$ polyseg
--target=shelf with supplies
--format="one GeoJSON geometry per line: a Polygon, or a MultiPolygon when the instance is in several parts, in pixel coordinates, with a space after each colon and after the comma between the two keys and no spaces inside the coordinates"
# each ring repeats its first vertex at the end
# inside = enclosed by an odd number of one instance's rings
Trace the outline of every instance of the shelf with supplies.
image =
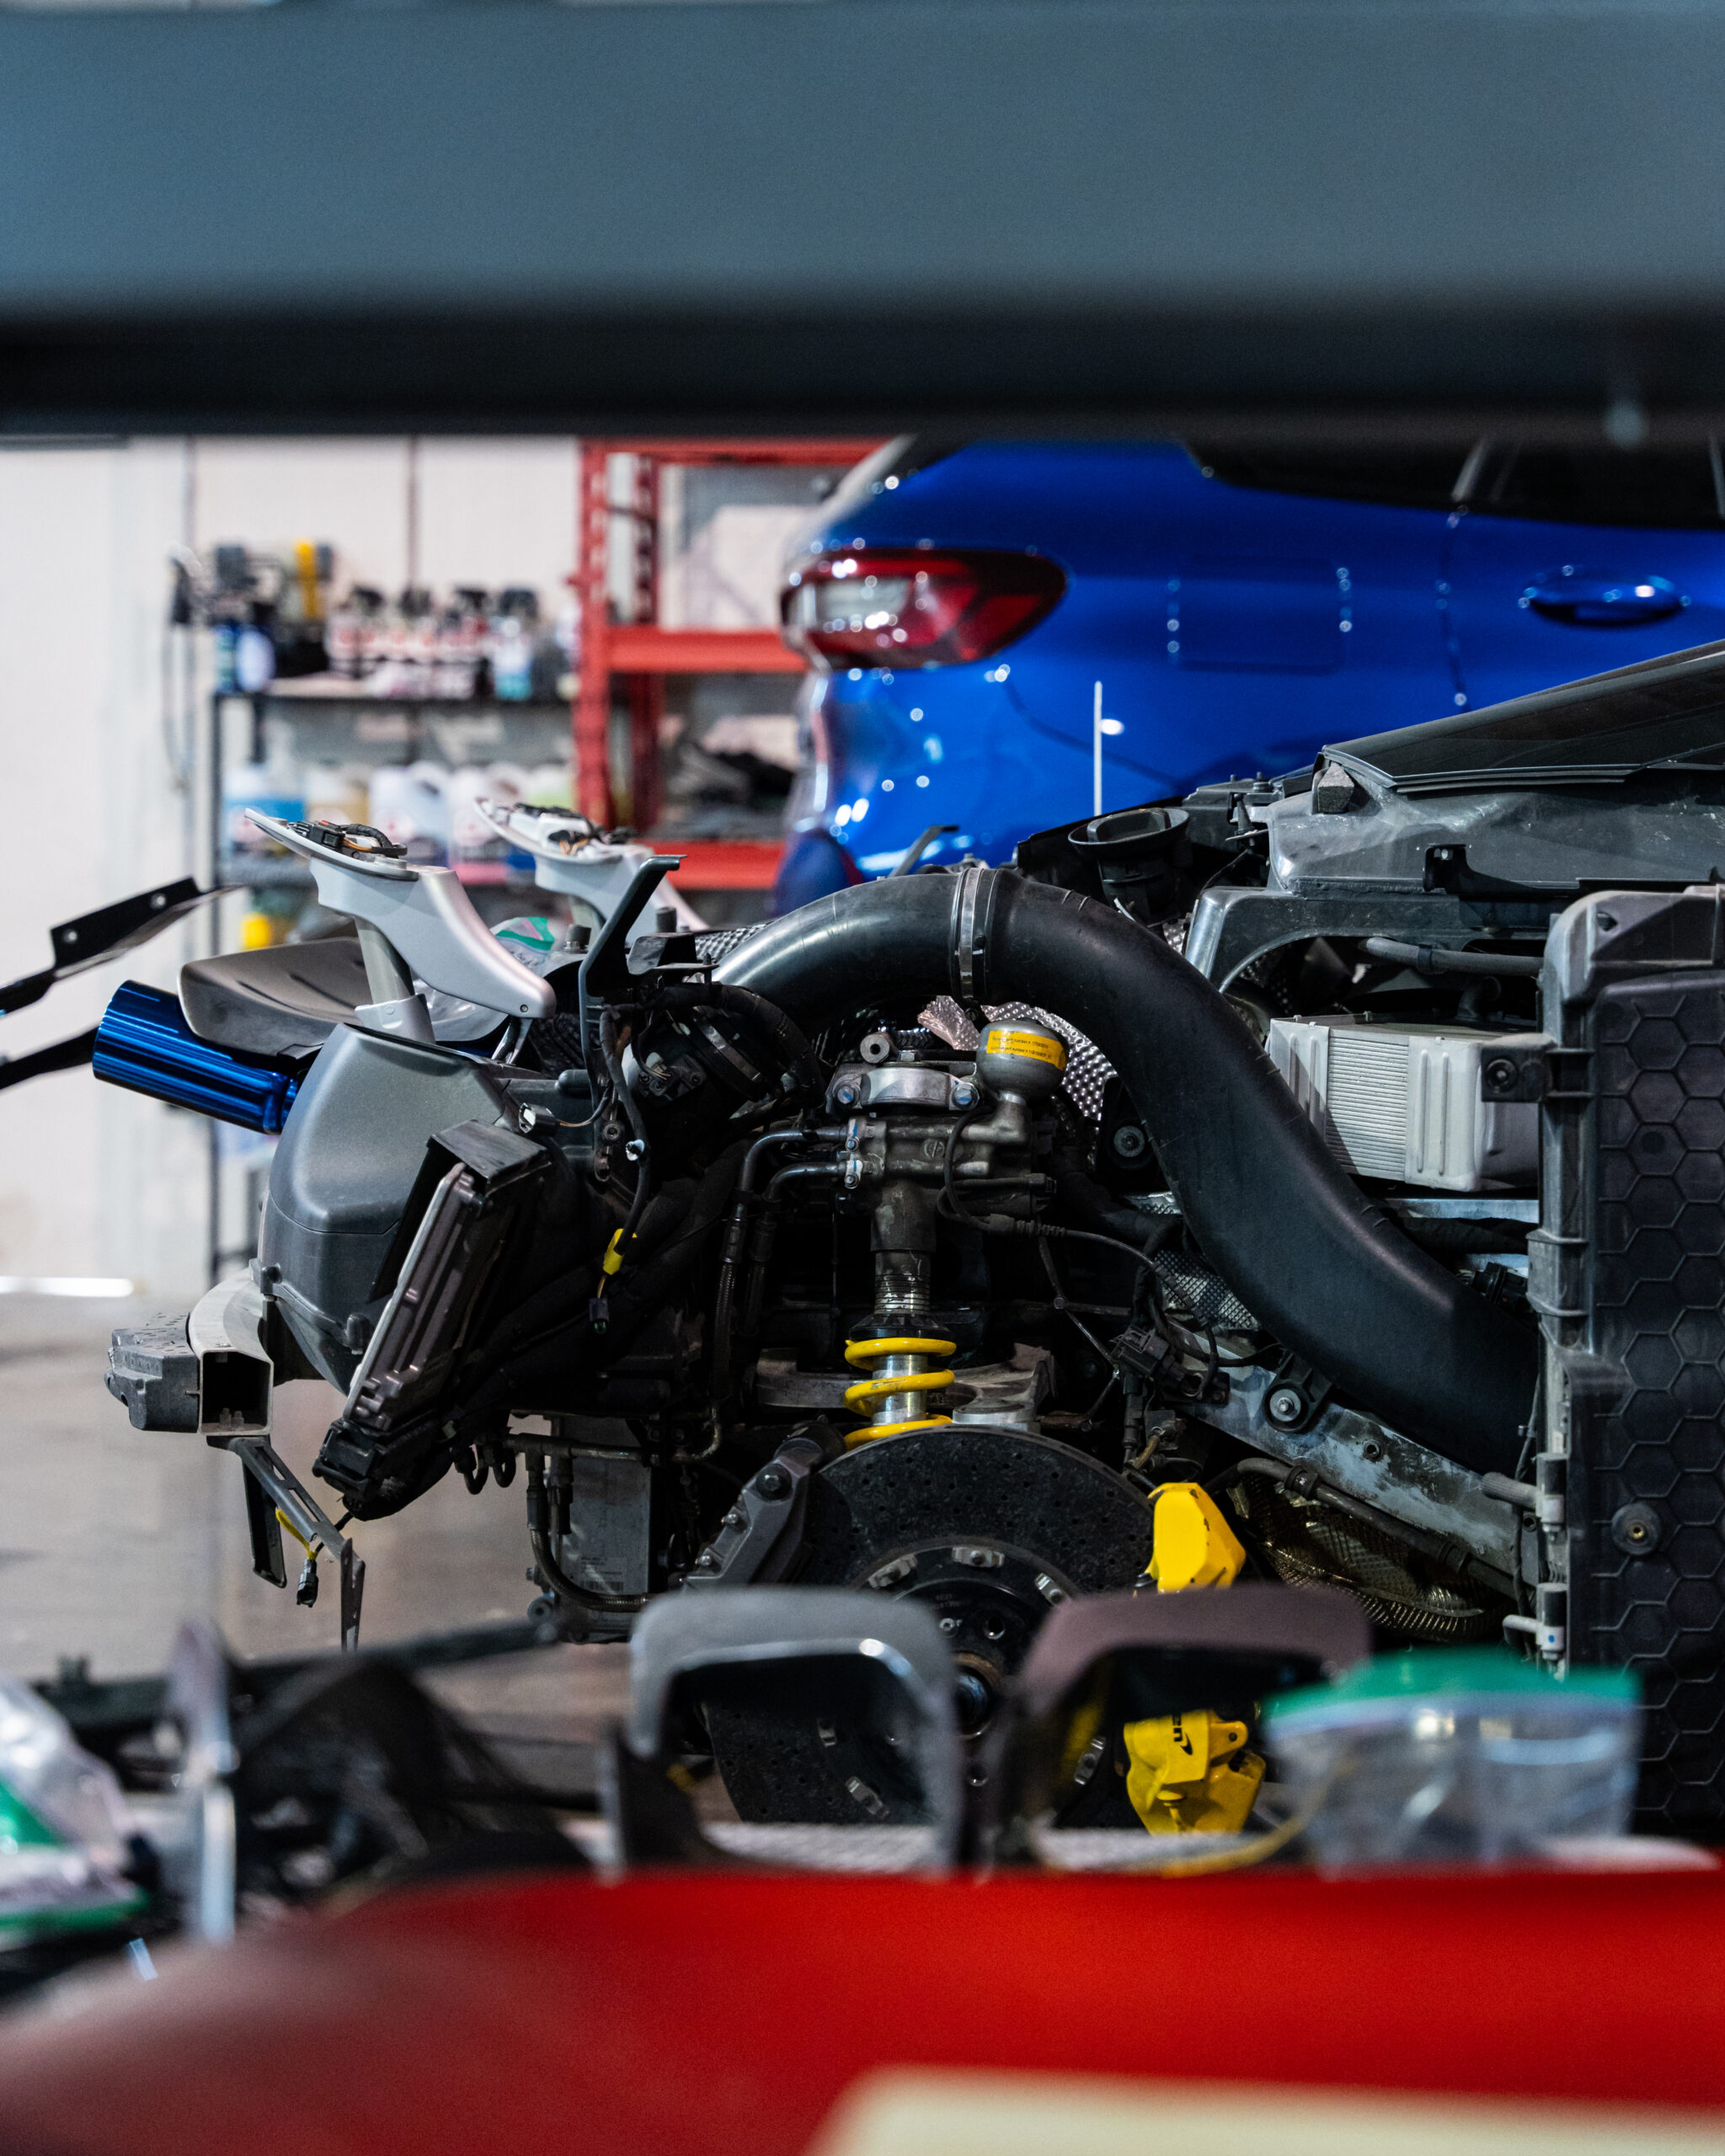
{"type": "Polygon", "coordinates": [[[247,807],[289,817],[370,825],[435,859],[457,851],[457,873],[476,891],[531,893],[535,889],[528,867],[489,857],[483,831],[463,838],[460,825],[475,796],[568,801],[570,776],[569,705],[560,699],[370,695],[362,683],[316,675],[251,691],[214,690],[209,703],[209,766],[211,776],[209,857],[223,888],[252,894],[252,920],[243,933],[279,941],[312,894],[312,879],[302,863],[245,844],[247,807]]]}
{"type": "Polygon", "coordinates": [[[493,691],[482,695],[451,696],[422,693],[380,693],[369,691],[360,682],[339,676],[310,675],[273,682],[267,689],[251,692],[237,690],[216,691],[216,694],[255,702],[308,705],[354,705],[373,710],[407,707],[430,707],[440,709],[495,709],[505,712],[552,711],[568,716],[569,700],[563,696],[505,697],[493,691]]]}
{"type": "Polygon", "coordinates": [[[668,470],[717,467],[797,467],[837,475],[880,446],[878,440],[820,438],[745,440],[584,439],[579,451],[580,566],[572,581],[576,605],[574,732],[577,806],[601,825],[623,819],[651,828],[665,806],[660,743],[666,679],[676,675],[803,675],[806,662],[783,643],[775,627],[671,627],[661,622],[662,485],[668,470]],[[611,534],[617,520],[628,526],[633,591],[621,609],[612,589],[611,534]],[[628,465],[629,499],[613,499],[611,465],[614,456],[628,465]]]}

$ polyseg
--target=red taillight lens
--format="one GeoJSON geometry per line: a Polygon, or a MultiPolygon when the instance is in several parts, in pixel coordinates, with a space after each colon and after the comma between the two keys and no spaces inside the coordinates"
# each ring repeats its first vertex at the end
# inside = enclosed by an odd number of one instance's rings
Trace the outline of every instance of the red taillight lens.
{"type": "Polygon", "coordinates": [[[965,663],[994,655],[1045,617],[1064,592],[1066,579],[1059,567],[1040,556],[1007,551],[859,550],[822,554],[793,574],[781,598],[786,641],[830,667],[916,668],[965,663]]]}

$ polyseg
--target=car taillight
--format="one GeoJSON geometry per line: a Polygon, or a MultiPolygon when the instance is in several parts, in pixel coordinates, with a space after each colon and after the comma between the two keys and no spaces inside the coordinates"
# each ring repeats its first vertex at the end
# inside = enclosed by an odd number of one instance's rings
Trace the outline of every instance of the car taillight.
{"type": "Polygon", "coordinates": [[[1010,552],[881,549],[824,553],[793,573],[781,597],[786,641],[830,667],[917,668],[964,663],[991,657],[1044,618],[1065,591],[1065,576],[1055,563],[1039,555],[1010,552]]]}

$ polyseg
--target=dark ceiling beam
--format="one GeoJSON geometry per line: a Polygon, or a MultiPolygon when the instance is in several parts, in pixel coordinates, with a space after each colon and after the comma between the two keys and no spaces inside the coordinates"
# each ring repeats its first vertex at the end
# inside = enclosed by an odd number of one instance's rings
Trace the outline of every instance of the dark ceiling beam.
{"type": "Polygon", "coordinates": [[[1690,4],[1318,0],[742,0],[742,3],[341,8],[288,0],[270,9],[0,13],[0,430],[808,427],[1464,429],[1531,421],[1569,430],[1707,428],[1725,410],[1725,15],[1690,4]]]}

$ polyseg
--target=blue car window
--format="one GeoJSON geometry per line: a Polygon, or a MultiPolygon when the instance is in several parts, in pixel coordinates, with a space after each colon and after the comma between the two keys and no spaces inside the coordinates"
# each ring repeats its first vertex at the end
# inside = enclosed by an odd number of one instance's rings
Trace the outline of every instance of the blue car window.
{"type": "Polygon", "coordinates": [[[1289,446],[1227,446],[1190,443],[1187,449],[1204,476],[1234,486],[1273,493],[1448,511],[1470,460],[1466,446],[1396,448],[1289,446]]]}
{"type": "Polygon", "coordinates": [[[1607,446],[1491,446],[1487,454],[1477,460],[1465,498],[1470,513],[1608,527],[1717,531],[1725,526],[1725,472],[1717,443],[1710,441],[1685,447],[1620,450],[1607,446]]]}

